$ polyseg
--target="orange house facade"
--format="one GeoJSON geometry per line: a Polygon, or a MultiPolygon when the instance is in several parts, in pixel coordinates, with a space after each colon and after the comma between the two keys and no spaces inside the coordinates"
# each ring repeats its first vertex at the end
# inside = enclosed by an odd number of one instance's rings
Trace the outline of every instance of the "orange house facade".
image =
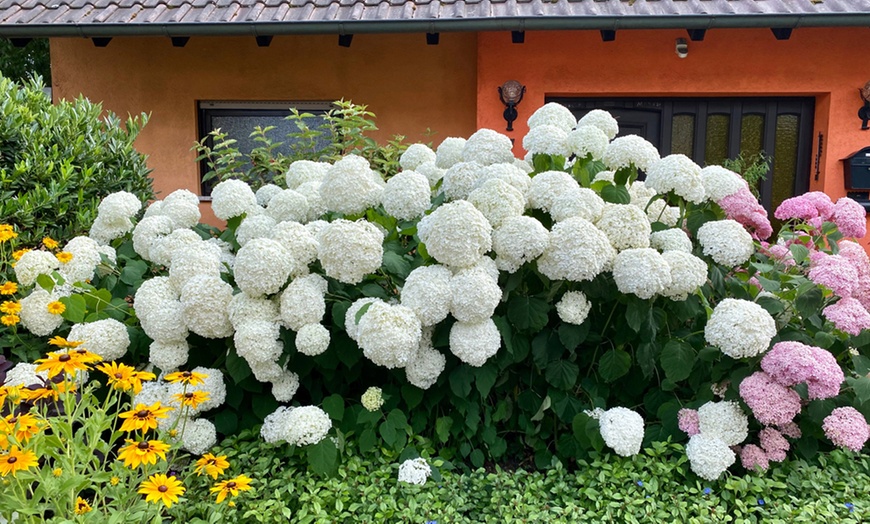
{"type": "Polygon", "coordinates": [[[762,187],[762,200],[770,209],[785,198],[808,191],[823,191],[835,199],[848,195],[867,200],[867,189],[844,178],[844,159],[870,145],[870,130],[863,130],[859,112],[866,104],[859,91],[870,79],[870,0],[827,0],[819,4],[801,0],[603,0],[423,2],[257,1],[228,4],[188,1],[94,4],[76,0],[60,0],[60,13],[14,0],[0,0],[0,37],[24,40],[33,37],[51,37],[53,96],[65,99],[83,95],[120,114],[147,112],[152,118],[138,140],[138,148],[148,155],[157,191],[164,194],[181,187],[199,192],[201,170],[191,146],[203,136],[204,107],[323,104],[342,98],[365,104],[377,115],[381,139],[397,134],[436,144],[448,136],[467,136],[483,126],[513,137],[517,157],[526,156],[521,144],[529,114],[548,101],[562,102],[579,115],[597,106],[613,111],[624,131],[645,135],[665,154],[683,152],[702,165],[737,156],[767,155],[772,167],[762,187]],[[511,79],[526,87],[512,131],[507,131],[498,88],[511,79]]]}

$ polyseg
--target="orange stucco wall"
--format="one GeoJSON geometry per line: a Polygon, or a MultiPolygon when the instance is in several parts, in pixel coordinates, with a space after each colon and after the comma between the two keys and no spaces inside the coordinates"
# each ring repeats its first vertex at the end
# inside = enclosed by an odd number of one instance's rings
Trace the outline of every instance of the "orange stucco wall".
{"type": "Polygon", "coordinates": [[[172,48],[169,38],[114,38],[106,48],[97,48],[87,39],[52,39],[51,45],[54,97],[73,98],[81,94],[122,115],[147,112],[152,118],[137,141],[138,149],[148,155],[156,190],[164,195],[179,187],[198,192],[198,169],[191,147],[197,139],[197,100],[274,100],[331,101],[343,98],[367,105],[376,115],[380,139],[403,133],[410,140],[438,141],[448,136],[469,136],[475,129],[476,107],[476,34],[442,34],[439,46],[427,46],[423,35],[355,35],[351,48],[338,47],[336,35],[275,37],[269,47],[258,48],[253,37],[223,38],[192,37],[185,48],[172,48]],[[428,128],[438,133],[431,137],[422,136],[428,128]]]}
{"type": "MultiPolygon", "coordinates": [[[[527,130],[526,118],[550,96],[732,96],[773,95],[815,96],[816,112],[813,151],[814,156],[818,132],[825,134],[819,182],[811,180],[811,190],[823,190],[835,199],[845,195],[842,158],[870,144],[870,131],[861,131],[857,113],[862,104],[857,89],[869,81],[870,31],[866,28],[797,28],[788,41],[776,41],[769,29],[709,30],[704,41],[689,43],[689,56],[681,60],[675,53],[675,38],[688,38],[683,30],[620,30],[614,42],[602,42],[598,31],[527,32],[524,44],[512,44],[509,33],[481,33],[478,39],[478,127],[488,127],[504,132],[503,108],[496,89],[507,80],[516,79],[527,87],[526,95],[518,108],[520,114],[513,133],[505,132],[515,139],[515,153],[521,157],[526,155],[520,144],[527,130]]],[[[864,246],[870,245],[870,238],[864,237],[864,246]]]]}

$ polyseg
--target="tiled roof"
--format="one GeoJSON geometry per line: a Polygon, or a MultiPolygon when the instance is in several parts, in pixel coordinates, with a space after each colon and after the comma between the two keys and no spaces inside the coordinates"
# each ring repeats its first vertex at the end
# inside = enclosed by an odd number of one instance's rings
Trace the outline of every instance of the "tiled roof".
{"type": "Polygon", "coordinates": [[[45,36],[116,36],[130,34],[174,35],[327,33],[553,29],[705,28],[728,27],[870,26],[870,0],[419,0],[411,1],[389,0],[0,0],[0,36],[11,37],[45,36]]]}

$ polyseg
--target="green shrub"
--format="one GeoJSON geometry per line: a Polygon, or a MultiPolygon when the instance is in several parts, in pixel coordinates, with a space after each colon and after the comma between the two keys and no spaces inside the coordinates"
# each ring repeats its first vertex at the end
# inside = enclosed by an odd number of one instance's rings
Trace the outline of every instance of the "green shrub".
{"type": "Polygon", "coordinates": [[[147,114],[128,118],[124,123],[110,111],[104,115],[102,107],[83,98],[72,101],[61,101],[53,105],[43,91],[44,84],[37,78],[20,86],[8,79],[0,77],[0,215],[5,223],[13,225],[19,233],[18,244],[24,246],[36,245],[43,236],[67,239],[87,230],[95,218],[98,204],[103,197],[117,191],[127,191],[135,194],[145,201],[153,197],[152,183],[143,155],[134,149],[133,142],[147,121],[147,114]]]}

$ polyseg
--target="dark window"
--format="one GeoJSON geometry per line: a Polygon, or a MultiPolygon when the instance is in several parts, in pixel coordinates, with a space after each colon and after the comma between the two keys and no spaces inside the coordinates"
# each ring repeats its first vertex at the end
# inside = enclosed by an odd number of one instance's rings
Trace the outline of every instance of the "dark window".
{"type": "MultiPolygon", "coordinates": [[[[261,145],[250,136],[256,126],[266,127],[271,126],[276,127],[267,136],[275,142],[284,142],[276,151],[288,155],[291,151],[287,135],[298,131],[295,125],[285,119],[291,114],[291,106],[299,111],[314,114],[317,118],[306,122],[310,128],[315,129],[325,121],[318,117],[331,108],[331,104],[327,102],[288,102],[199,102],[199,139],[207,137],[212,130],[219,129],[237,142],[234,147],[238,148],[241,153],[247,156],[255,148],[261,145]]],[[[217,181],[210,180],[201,184],[201,195],[208,196],[217,181]]],[[[200,165],[200,176],[205,175],[209,169],[204,160],[200,165]]],[[[210,148],[214,148],[214,143],[209,136],[206,143],[210,148]]],[[[328,139],[324,138],[322,146],[326,145],[328,139]]]]}
{"type": "Polygon", "coordinates": [[[814,104],[813,98],[795,97],[711,98],[650,98],[638,99],[598,98],[554,98],[546,100],[566,105],[578,118],[593,109],[603,109],[612,113],[620,123],[620,135],[635,134],[642,136],[658,147],[662,154],[682,153],[701,165],[719,164],[725,160],[742,154],[745,159],[763,153],[772,158],[771,170],[759,188],[761,202],[769,211],[776,208],[782,200],[809,190],[814,104]]]}

